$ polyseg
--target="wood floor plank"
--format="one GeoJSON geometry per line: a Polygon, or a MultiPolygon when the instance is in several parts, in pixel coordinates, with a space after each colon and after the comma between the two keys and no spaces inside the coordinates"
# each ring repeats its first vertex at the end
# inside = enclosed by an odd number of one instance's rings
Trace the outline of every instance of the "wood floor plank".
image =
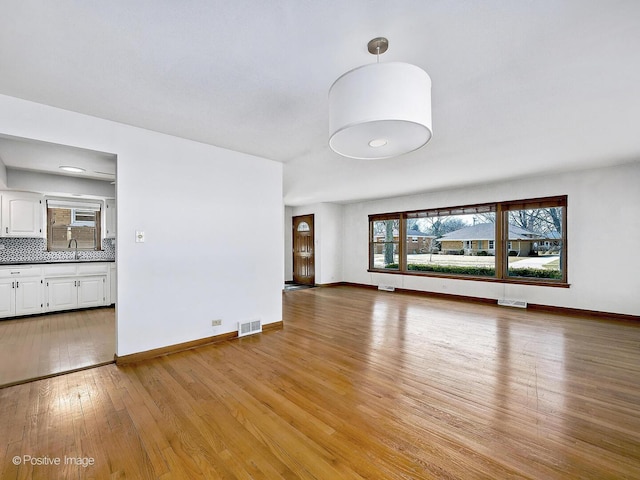
{"type": "MultiPolygon", "coordinates": [[[[350,287],[297,290],[283,295],[284,328],[121,367],[110,365],[0,390],[0,478],[273,479],[473,479],[477,478],[560,479],[640,479],[640,323],[573,317],[350,287]],[[13,465],[12,458],[28,454],[46,456],[91,456],[96,464],[89,467],[13,465]]],[[[73,347],[66,358],[87,358],[91,352],[73,347]]],[[[29,325],[16,325],[13,334],[27,338],[29,325]]],[[[39,328],[63,333],[53,322],[39,328]]],[[[83,318],[77,329],[90,328],[90,319],[83,318]]],[[[42,336],[38,349],[48,341],[42,336]]]]}
{"type": "Polygon", "coordinates": [[[109,307],[0,320],[0,387],[7,385],[112,361],[115,353],[115,309],[109,307]]]}

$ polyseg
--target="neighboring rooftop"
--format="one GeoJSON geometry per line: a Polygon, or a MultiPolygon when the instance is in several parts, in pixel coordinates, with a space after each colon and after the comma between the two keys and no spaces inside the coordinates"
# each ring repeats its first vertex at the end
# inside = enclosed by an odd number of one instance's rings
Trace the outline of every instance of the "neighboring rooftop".
{"type": "MultiPolygon", "coordinates": [[[[482,223],[463,228],[446,234],[439,238],[441,240],[495,240],[495,223],[482,223]]],[[[509,224],[509,239],[514,240],[526,240],[547,238],[547,237],[525,229],[515,225],[509,224]]]]}

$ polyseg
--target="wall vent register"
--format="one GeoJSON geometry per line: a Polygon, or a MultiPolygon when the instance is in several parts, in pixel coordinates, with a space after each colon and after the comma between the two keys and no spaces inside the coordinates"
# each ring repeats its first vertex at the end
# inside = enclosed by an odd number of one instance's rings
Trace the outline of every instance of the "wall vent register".
{"type": "Polygon", "coordinates": [[[261,320],[252,320],[254,321],[243,322],[239,322],[238,329],[238,337],[241,337],[262,332],[262,327],[261,320]]]}

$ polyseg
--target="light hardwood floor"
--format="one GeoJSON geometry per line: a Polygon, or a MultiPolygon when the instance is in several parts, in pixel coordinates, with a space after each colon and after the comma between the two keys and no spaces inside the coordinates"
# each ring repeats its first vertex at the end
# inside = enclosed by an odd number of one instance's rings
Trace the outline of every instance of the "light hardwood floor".
{"type": "Polygon", "coordinates": [[[350,287],[331,287],[284,293],[284,328],[122,367],[110,365],[0,390],[0,478],[265,479],[420,479],[433,478],[640,479],[640,324],[563,316],[350,287]],[[24,465],[25,457],[61,459],[62,465],[24,465]],[[90,457],[96,464],[86,467],[64,464],[65,457],[90,457]]]}
{"type": "Polygon", "coordinates": [[[115,350],[115,309],[111,307],[66,312],[12,319],[0,320],[0,386],[12,384],[26,380],[65,372],[113,361],[115,350]]]}

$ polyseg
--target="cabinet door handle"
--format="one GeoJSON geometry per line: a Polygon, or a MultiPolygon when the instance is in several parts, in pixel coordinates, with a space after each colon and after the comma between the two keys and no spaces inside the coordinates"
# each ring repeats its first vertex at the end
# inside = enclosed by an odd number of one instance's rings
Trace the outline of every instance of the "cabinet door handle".
{"type": "Polygon", "coordinates": [[[19,281],[17,281],[16,284],[16,288],[19,288],[19,281]]]}
{"type": "Polygon", "coordinates": [[[8,227],[6,227],[6,231],[7,235],[9,232],[8,231],[8,227]]]}
{"type": "Polygon", "coordinates": [[[12,288],[15,288],[15,282],[12,282],[12,288]]]}

